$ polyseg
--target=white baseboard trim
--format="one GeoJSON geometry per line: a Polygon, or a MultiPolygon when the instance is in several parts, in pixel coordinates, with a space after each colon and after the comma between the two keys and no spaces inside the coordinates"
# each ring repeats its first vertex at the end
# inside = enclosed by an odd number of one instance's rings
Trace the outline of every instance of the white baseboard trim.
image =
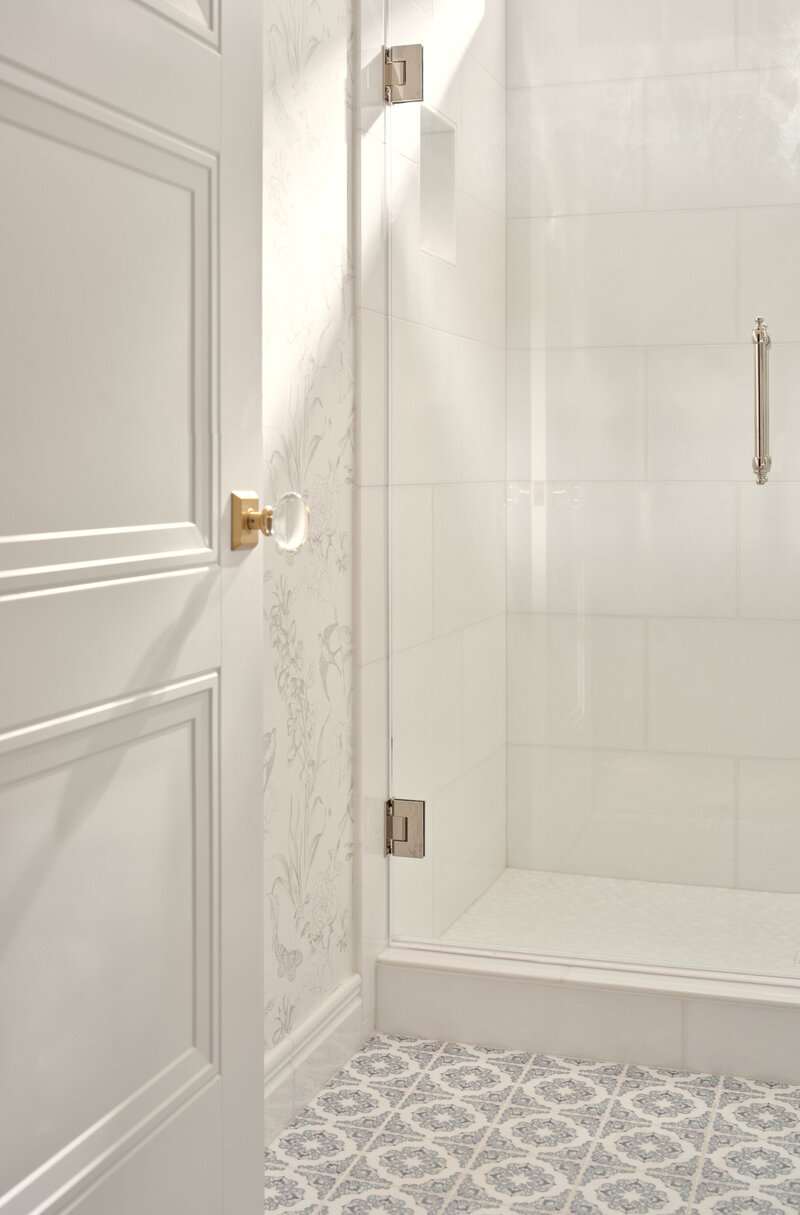
{"type": "Polygon", "coordinates": [[[378,959],[377,998],[377,1027],[379,1031],[549,1054],[800,1083],[800,986],[796,983],[754,981],[745,976],[693,975],[637,971],[620,967],[593,968],[390,946],[378,959]]]}
{"type": "Polygon", "coordinates": [[[264,1051],[264,1073],[265,1143],[269,1143],[301,1110],[358,1048],[364,1039],[360,975],[353,975],[335,989],[305,1021],[275,1047],[264,1051]]]}

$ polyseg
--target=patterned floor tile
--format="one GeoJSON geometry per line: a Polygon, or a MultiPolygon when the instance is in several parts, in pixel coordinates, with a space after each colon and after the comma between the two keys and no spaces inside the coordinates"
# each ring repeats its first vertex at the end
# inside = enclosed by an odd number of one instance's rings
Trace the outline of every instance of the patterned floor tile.
{"type": "Polygon", "coordinates": [[[659,1069],[630,1065],[625,1069],[626,1079],[644,1082],[667,1083],[682,1087],[689,1087],[693,1089],[712,1089],[716,1092],[721,1086],[723,1079],[720,1075],[695,1073],[666,1069],[659,1069]]]}
{"type": "Polygon", "coordinates": [[[759,1187],[752,1187],[745,1190],[732,1191],[728,1188],[711,1182],[701,1181],[696,1190],[691,1215],[790,1215],[793,1210],[800,1208],[789,1205],[783,1196],[770,1194],[759,1187]]]}
{"type": "Polygon", "coordinates": [[[265,1212],[290,1215],[800,1215],[800,1086],[754,1081],[380,1035],[374,1035],[265,1152],[265,1212]]]}
{"type": "Polygon", "coordinates": [[[495,1059],[503,1064],[524,1068],[530,1065],[532,1056],[526,1052],[515,1052],[493,1047],[478,1046],[447,1042],[442,1045],[442,1054],[450,1056],[458,1056],[462,1058],[487,1059],[495,1059]]]}
{"type": "Polygon", "coordinates": [[[756,1096],[771,1099],[776,1098],[800,1107],[800,1086],[774,1081],[764,1081],[725,1076],[722,1080],[722,1090],[725,1095],[736,1094],[742,1097],[749,1097],[756,1096]]]}
{"type": "Polygon", "coordinates": [[[696,1088],[667,1081],[629,1079],[626,1075],[623,1079],[613,1105],[610,1116],[616,1120],[626,1120],[638,1123],[656,1123],[668,1129],[680,1128],[702,1130],[710,1125],[717,1094],[703,1087],[696,1088]]]}
{"type": "Polygon", "coordinates": [[[375,1033],[369,1038],[363,1049],[372,1050],[406,1051],[415,1055],[424,1054],[431,1056],[439,1053],[446,1045],[439,1041],[417,1038],[401,1035],[390,1035],[375,1033]]]}
{"type": "Polygon", "coordinates": [[[593,1168],[585,1175],[570,1202],[569,1215],[686,1215],[693,1184],[682,1177],[655,1177],[650,1174],[621,1172],[608,1169],[593,1168]]]}
{"type": "Polygon", "coordinates": [[[499,1107],[497,1103],[469,1097],[436,1097],[427,1092],[416,1089],[404,1099],[400,1106],[387,1121],[384,1128],[387,1132],[407,1136],[435,1137],[444,1142],[454,1142],[476,1146],[485,1139],[492,1124],[498,1116],[499,1107]]]}
{"type": "Polygon", "coordinates": [[[763,1138],[800,1143],[800,1113],[796,1104],[787,1101],[783,1098],[774,1098],[770,1096],[743,1096],[736,1092],[722,1092],[713,1129],[717,1132],[734,1136],[763,1138]]]}
{"type": "Polygon", "coordinates": [[[536,1054],[530,1060],[531,1069],[538,1070],[543,1068],[561,1071],[576,1071],[582,1074],[602,1075],[609,1077],[620,1077],[625,1070],[625,1065],[570,1057],[558,1057],[536,1054]]]}
{"type": "Polygon", "coordinates": [[[342,1083],[335,1079],[323,1089],[304,1110],[304,1117],[309,1120],[330,1121],[375,1130],[387,1121],[396,1107],[405,1099],[406,1095],[404,1088],[377,1084],[369,1086],[351,1081],[342,1083]]]}
{"type": "Polygon", "coordinates": [[[498,1206],[494,1204],[488,1205],[480,1202],[467,1200],[458,1196],[449,1200],[444,1208],[443,1215],[502,1215],[506,1212],[510,1212],[514,1209],[509,1206],[498,1206]]]}
{"type": "Polygon", "coordinates": [[[272,1171],[306,1173],[310,1171],[338,1175],[344,1174],[375,1134],[371,1130],[334,1124],[326,1124],[301,1118],[295,1120],[274,1142],[265,1154],[265,1171],[272,1171]]]}
{"type": "Polygon", "coordinates": [[[565,1210],[572,1187],[578,1176],[579,1167],[575,1162],[554,1158],[528,1158],[488,1149],[479,1152],[459,1187],[458,1197],[490,1207],[510,1206],[518,1212],[560,1212],[565,1210]]]}
{"type": "Polygon", "coordinates": [[[800,1186],[800,1154],[778,1141],[772,1142],[712,1136],[702,1171],[703,1178],[717,1182],[729,1183],[741,1187],[770,1185],[779,1186],[794,1182],[800,1186]]]}
{"type": "Polygon", "coordinates": [[[350,1175],[353,1179],[403,1188],[410,1191],[424,1190],[439,1194],[446,1194],[454,1190],[473,1154],[473,1149],[467,1145],[441,1142],[437,1139],[413,1139],[380,1132],[353,1167],[350,1175]]]}
{"type": "Polygon", "coordinates": [[[487,1147],[511,1153],[540,1157],[558,1156],[577,1161],[587,1159],[601,1123],[599,1116],[583,1115],[553,1110],[542,1111],[520,1108],[512,1105],[501,1112],[486,1141],[487,1147]]]}
{"type": "Polygon", "coordinates": [[[439,1215],[444,1205],[444,1200],[439,1196],[428,1193],[409,1192],[399,1188],[370,1184],[357,1179],[349,1178],[339,1184],[328,1197],[324,1206],[320,1208],[319,1215],[439,1215]]]}
{"type": "Polygon", "coordinates": [[[507,1100],[523,1075],[523,1067],[506,1063],[493,1058],[464,1058],[441,1054],[433,1060],[419,1082],[419,1092],[438,1097],[469,1097],[498,1102],[507,1100]]]}
{"type": "Polygon", "coordinates": [[[514,1094],[514,1103],[517,1107],[544,1110],[554,1109],[591,1116],[600,1116],[607,1111],[619,1082],[617,1075],[607,1075],[602,1072],[546,1069],[530,1069],[514,1094]]]}
{"type": "Polygon", "coordinates": [[[372,1039],[350,1061],[346,1068],[339,1073],[339,1080],[370,1085],[387,1085],[409,1089],[418,1082],[421,1076],[431,1063],[433,1057],[431,1052],[424,1050],[416,1051],[406,1046],[389,1047],[385,1042],[372,1039]]]}
{"type": "Polygon", "coordinates": [[[702,1131],[668,1129],[656,1123],[642,1125],[609,1119],[605,1124],[591,1156],[592,1166],[625,1168],[633,1172],[645,1171],[653,1174],[670,1173],[693,1178],[700,1165],[705,1145],[706,1133],[702,1131]]]}
{"type": "Polygon", "coordinates": [[[305,1176],[297,1172],[289,1173],[284,1170],[269,1170],[265,1172],[264,1187],[264,1210],[271,1212],[290,1212],[294,1215],[308,1215],[319,1210],[322,1200],[336,1183],[336,1178],[328,1175],[305,1176]]]}

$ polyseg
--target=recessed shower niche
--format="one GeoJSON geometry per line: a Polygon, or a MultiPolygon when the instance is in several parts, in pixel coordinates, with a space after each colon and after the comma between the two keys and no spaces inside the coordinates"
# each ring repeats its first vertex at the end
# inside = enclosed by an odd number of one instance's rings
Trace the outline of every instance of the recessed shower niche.
{"type": "Polygon", "coordinates": [[[420,246],[423,251],[454,264],[456,257],[456,127],[435,111],[423,105],[420,109],[420,246]]]}

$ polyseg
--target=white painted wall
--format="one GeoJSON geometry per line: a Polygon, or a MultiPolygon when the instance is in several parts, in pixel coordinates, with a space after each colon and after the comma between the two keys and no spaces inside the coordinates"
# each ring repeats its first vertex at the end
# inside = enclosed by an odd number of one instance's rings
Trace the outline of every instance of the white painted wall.
{"type": "Polygon", "coordinates": [[[800,891],[800,869],[786,860],[800,849],[800,414],[794,406],[800,366],[800,309],[794,289],[800,260],[800,174],[796,72],[800,33],[797,5],[744,0],[607,0],[588,6],[577,0],[508,0],[508,699],[508,863],[521,867],[770,890],[800,891]],[[765,315],[772,335],[772,479],[758,488],[751,473],[753,404],[751,331],[756,313],[765,315]]]}

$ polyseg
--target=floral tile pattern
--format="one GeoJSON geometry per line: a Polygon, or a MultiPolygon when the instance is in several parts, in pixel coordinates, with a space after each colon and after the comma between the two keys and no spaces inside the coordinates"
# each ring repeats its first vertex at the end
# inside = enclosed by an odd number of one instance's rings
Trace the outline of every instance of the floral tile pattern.
{"type": "Polygon", "coordinates": [[[265,1211],[295,1215],[800,1215],[800,1086],[520,1053],[455,1044],[374,1035],[275,1141],[265,1154],[265,1211]]]}

